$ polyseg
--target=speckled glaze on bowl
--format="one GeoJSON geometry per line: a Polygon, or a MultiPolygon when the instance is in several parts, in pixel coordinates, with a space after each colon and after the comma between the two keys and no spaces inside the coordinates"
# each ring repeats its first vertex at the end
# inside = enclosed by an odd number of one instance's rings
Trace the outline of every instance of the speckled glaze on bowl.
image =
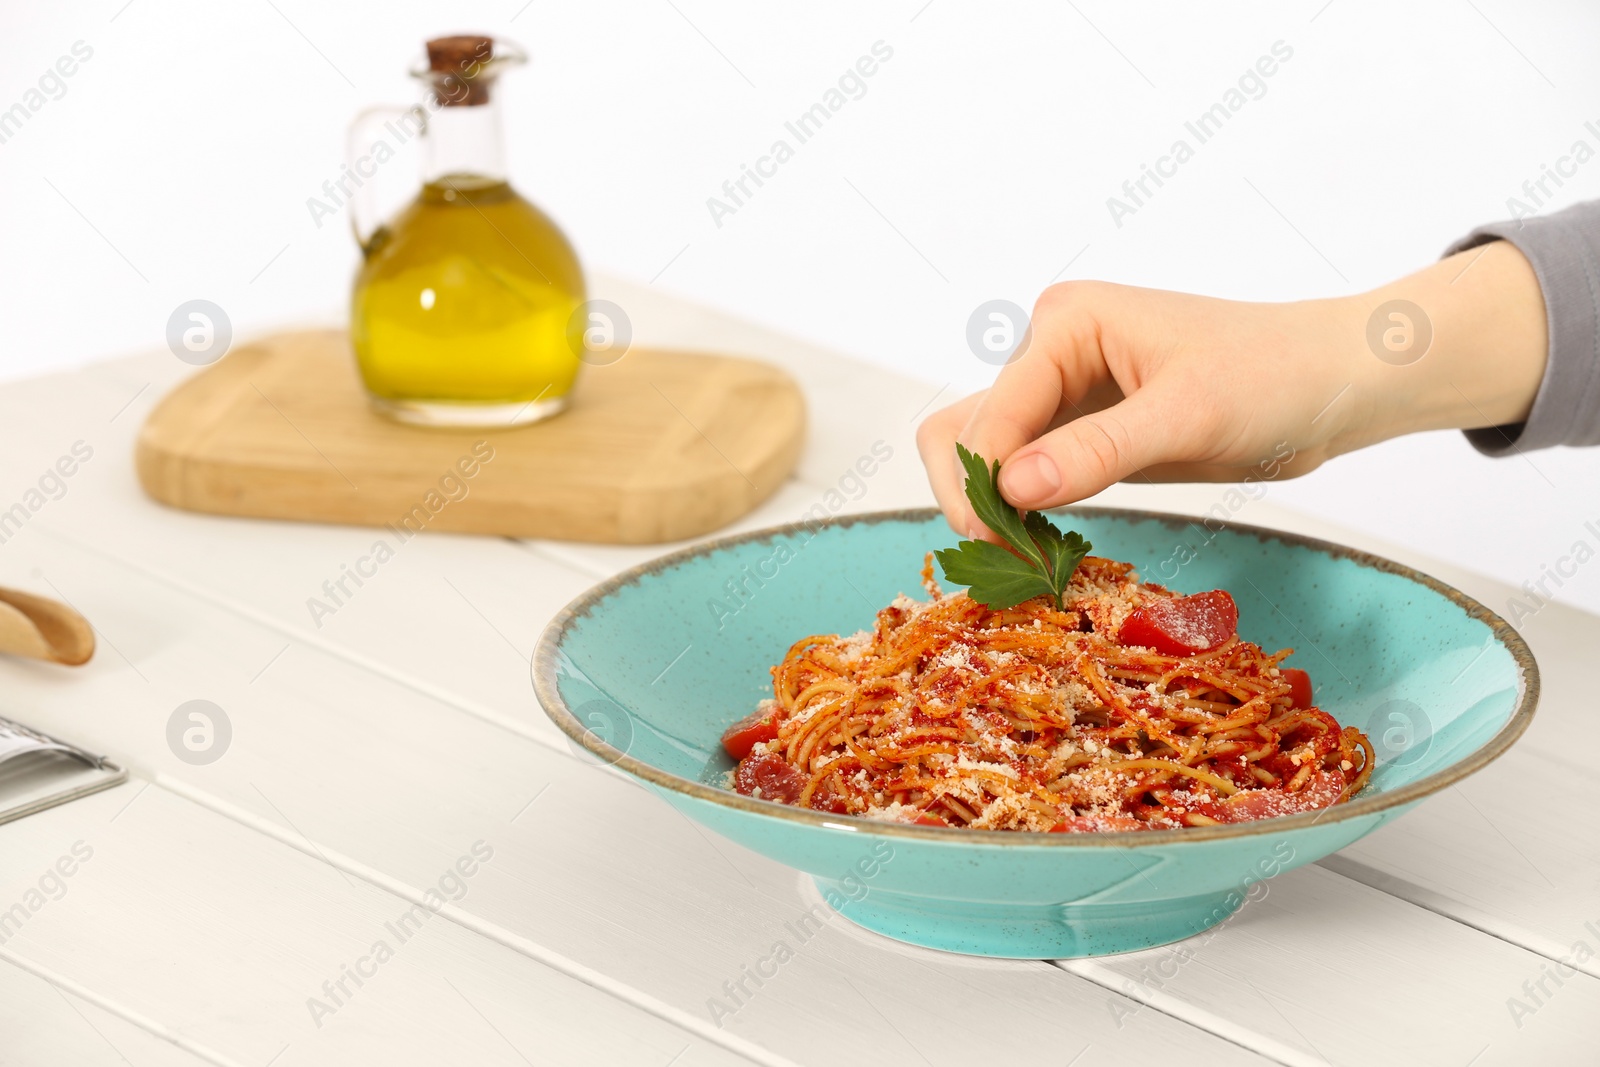
{"type": "Polygon", "coordinates": [[[1078,507],[1057,514],[1094,542],[1096,554],[1133,562],[1143,577],[1185,592],[1225,587],[1239,603],[1241,634],[1269,648],[1296,647],[1291,663],[1312,673],[1318,703],[1342,722],[1367,729],[1380,752],[1371,785],[1352,801],[1323,811],[1232,825],[1173,831],[1043,835],[895,825],[804,810],[740,796],[717,785],[732,764],[720,750],[720,733],[771,692],[768,668],[802,635],[862,630],[899,591],[919,596],[918,575],[924,553],[957,540],[935,510],[885,512],[788,525],[700,544],[621,574],[575,599],[543,632],[532,663],[536,693],[547,714],[585,751],[635,777],[685,814],[733,841],[811,874],[829,905],[863,927],[918,945],[977,955],[1020,958],[1095,956],[1150,947],[1193,936],[1230,916],[1263,879],[1333,853],[1497,757],[1527,728],[1538,695],[1538,668],[1521,637],[1494,613],[1453,588],[1399,564],[1330,543],[1254,527],[1138,511],[1078,507]]]}

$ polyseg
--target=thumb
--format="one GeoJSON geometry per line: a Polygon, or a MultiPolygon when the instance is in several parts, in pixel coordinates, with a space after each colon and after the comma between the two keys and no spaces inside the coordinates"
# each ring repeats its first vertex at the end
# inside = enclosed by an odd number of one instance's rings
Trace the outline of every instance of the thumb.
{"type": "Polygon", "coordinates": [[[998,484],[1004,497],[1015,506],[1028,509],[1056,507],[1089,497],[1149,466],[1192,459],[1185,449],[1191,436],[1184,427],[1195,418],[1193,404],[1156,386],[1146,386],[1113,406],[1076,419],[1016,450],[1002,465],[998,484]]]}

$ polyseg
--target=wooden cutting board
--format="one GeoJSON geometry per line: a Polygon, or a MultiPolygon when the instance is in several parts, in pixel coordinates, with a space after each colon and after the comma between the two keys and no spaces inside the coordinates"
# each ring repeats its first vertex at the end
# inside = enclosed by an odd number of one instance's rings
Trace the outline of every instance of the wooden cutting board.
{"type": "Polygon", "coordinates": [[[750,511],[786,479],[799,456],[805,428],[804,402],[795,381],[775,367],[744,358],[635,348],[610,366],[584,366],[567,411],[545,421],[513,429],[433,429],[401,425],[371,411],[342,330],[280,334],[241,347],[179,386],[159,403],[142,428],[135,455],[140,482],[149,496],[175,507],[216,514],[363,525],[617,543],[645,543],[685,539],[716,530],[750,511]]]}

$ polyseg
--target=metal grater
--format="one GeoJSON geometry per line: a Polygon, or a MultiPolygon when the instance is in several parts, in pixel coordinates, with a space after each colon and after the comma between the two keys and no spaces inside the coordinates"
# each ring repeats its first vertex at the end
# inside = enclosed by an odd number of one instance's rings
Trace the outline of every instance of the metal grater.
{"type": "Polygon", "coordinates": [[[120,784],[128,779],[127,770],[107,757],[99,755],[4,717],[0,717],[0,795],[4,794],[7,778],[3,764],[20,757],[38,753],[59,753],[80,761],[92,770],[100,773],[94,777],[42,795],[27,795],[9,807],[0,808],[0,824],[12,821],[120,784]]]}

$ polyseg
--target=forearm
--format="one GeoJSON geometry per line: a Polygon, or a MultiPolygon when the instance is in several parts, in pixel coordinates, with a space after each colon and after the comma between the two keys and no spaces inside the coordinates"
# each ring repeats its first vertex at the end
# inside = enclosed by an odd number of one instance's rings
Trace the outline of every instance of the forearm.
{"type": "Polygon", "coordinates": [[[1372,442],[1423,430],[1503,426],[1526,421],[1544,376],[1549,346],[1544,297],[1532,266],[1518,249],[1501,240],[1456,254],[1400,280],[1347,300],[1349,327],[1361,355],[1358,388],[1372,442]]]}

